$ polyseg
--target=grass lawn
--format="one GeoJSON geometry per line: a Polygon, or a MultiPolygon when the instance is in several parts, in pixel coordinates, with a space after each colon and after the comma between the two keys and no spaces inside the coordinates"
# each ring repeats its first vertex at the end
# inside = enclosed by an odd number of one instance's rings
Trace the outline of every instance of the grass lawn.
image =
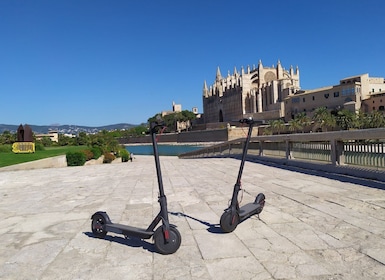
{"type": "Polygon", "coordinates": [[[46,147],[44,151],[37,151],[34,153],[28,154],[30,153],[24,154],[23,153],[17,154],[10,152],[4,153],[0,153],[0,167],[3,167],[21,163],[28,162],[32,161],[66,154],[67,152],[71,152],[84,150],[88,147],[84,146],[63,146],[59,147],[46,147]]]}

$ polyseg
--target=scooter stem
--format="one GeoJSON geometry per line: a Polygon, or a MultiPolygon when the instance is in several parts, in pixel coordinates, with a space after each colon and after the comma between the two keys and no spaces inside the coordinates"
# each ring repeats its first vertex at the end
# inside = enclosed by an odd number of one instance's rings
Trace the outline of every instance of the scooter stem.
{"type": "Polygon", "coordinates": [[[237,179],[236,185],[239,185],[239,189],[241,185],[241,179],[244,167],[247,154],[247,152],[252,132],[253,126],[253,122],[249,122],[249,128],[247,137],[244,144],[243,149],[241,163],[237,179]]]}
{"type": "Polygon", "coordinates": [[[238,174],[237,180],[234,186],[233,195],[231,201],[230,207],[231,211],[233,217],[234,213],[238,210],[238,194],[241,188],[241,179],[244,167],[247,154],[248,147],[249,145],[249,141],[251,137],[253,126],[254,120],[244,119],[239,122],[243,123],[247,123],[249,126],[248,134],[244,144],[243,149],[240,167],[238,174]]]}
{"type": "Polygon", "coordinates": [[[157,176],[159,189],[159,195],[158,200],[160,204],[160,216],[162,220],[163,232],[165,236],[165,238],[168,242],[169,236],[169,222],[168,218],[167,199],[164,192],[160,163],[157,143],[156,138],[156,128],[161,126],[158,122],[153,122],[150,124],[153,147],[153,151],[155,160],[157,176]]]}
{"type": "Polygon", "coordinates": [[[159,190],[159,197],[163,197],[165,196],[164,191],[161,171],[157,144],[156,137],[156,128],[160,126],[157,122],[152,122],[150,126],[153,145],[153,153],[154,153],[156,169],[158,182],[159,190]]]}

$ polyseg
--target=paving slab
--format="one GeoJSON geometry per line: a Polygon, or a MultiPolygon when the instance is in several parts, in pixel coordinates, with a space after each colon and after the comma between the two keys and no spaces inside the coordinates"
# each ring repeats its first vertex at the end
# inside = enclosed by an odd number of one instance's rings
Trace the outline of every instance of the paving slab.
{"type": "Polygon", "coordinates": [[[140,227],[147,227],[159,210],[158,197],[158,186],[153,156],[137,156],[133,162],[25,170],[0,170],[0,212],[2,216],[0,247],[0,279],[209,279],[385,279],[385,183],[323,172],[308,172],[303,169],[246,161],[242,182],[243,193],[239,198],[241,204],[254,201],[256,195],[262,191],[266,197],[266,204],[260,216],[253,216],[243,222],[231,233],[223,233],[219,226],[220,216],[228,205],[237,176],[240,160],[230,158],[180,159],[176,157],[160,156],[164,188],[167,196],[170,221],[178,227],[182,237],[182,243],[176,254],[162,255],[156,252],[152,240],[128,238],[109,232],[104,240],[92,236],[90,216],[97,211],[107,211],[113,222],[140,227]]]}

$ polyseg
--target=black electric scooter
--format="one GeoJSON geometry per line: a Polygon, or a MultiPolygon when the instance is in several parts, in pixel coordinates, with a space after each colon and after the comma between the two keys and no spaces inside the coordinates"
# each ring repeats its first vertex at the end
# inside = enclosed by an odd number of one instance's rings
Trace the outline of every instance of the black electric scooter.
{"type": "Polygon", "coordinates": [[[238,121],[243,124],[247,124],[249,127],[248,134],[244,144],[241,162],[237,180],[234,186],[232,198],[229,207],[225,209],[220,219],[220,226],[223,232],[228,233],[234,231],[237,225],[241,222],[253,215],[261,213],[263,209],[265,202],[265,196],[263,193],[259,193],[256,197],[254,203],[249,203],[239,208],[238,195],[241,189],[241,178],[247,154],[248,147],[250,140],[252,132],[254,121],[252,118],[246,118],[238,121]]]}
{"type": "Polygon", "coordinates": [[[117,234],[121,234],[126,237],[136,237],[142,239],[150,239],[153,235],[154,244],[158,252],[162,254],[171,254],[177,251],[181,243],[181,236],[175,225],[169,224],[167,205],[167,200],[164,192],[162,180],[157,143],[156,142],[156,131],[158,128],[164,126],[159,122],[153,122],[150,126],[153,148],[157,174],[159,189],[159,194],[158,201],[160,204],[160,211],[154,219],[147,229],[134,227],[121,224],[112,223],[106,212],[100,211],[93,214],[91,218],[92,220],[91,227],[94,235],[99,238],[104,238],[108,232],[113,232],[117,234]],[[155,231],[155,227],[162,221],[162,226],[159,226],[155,231]]]}

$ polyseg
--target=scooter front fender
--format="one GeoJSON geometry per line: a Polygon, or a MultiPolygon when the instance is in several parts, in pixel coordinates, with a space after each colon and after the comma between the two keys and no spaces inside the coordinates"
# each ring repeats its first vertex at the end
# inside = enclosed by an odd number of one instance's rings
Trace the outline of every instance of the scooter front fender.
{"type": "Polygon", "coordinates": [[[103,217],[105,220],[107,224],[111,224],[112,223],[107,213],[103,211],[97,211],[99,212],[95,212],[92,216],[91,219],[94,219],[95,215],[99,215],[103,216],[103,217]]]}

